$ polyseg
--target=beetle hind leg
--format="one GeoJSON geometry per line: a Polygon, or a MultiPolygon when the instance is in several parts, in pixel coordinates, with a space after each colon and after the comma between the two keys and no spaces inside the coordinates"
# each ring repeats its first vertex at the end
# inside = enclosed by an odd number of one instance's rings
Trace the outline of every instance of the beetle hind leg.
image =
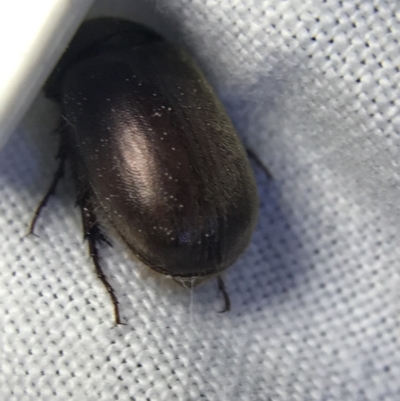
{"type": "Polygon", "coordinates": [[[85,198],[78,201],[78,205],[81,210],[84,234],[84,239],[87,240],[89,249],[90,256],[93,262],[95,269],[97,275],[105,287],[110,297],[113,304],[115,321],[116,325],[125,324],[121,322],[119,310],[118,301],[113,288],[109,283],[105,275],[102,270],[99,260],[99,254],[97,244],[103,242],[110,244],[110,242],[106,236],[102,232],[94,212],[93,207],[89,196],[85,196],[85,198]]]}
{"type": "Polygon", "coordinates": [[[225,283],[224,282],[221,276],[218,276],[217,279],[218,284],[218,288],[222,295],[224,300],[224,305],[223,309],[218,313],[223,313],[229,311],[231,307],[231,304],[229,295],[226,289],[225,283]]]}

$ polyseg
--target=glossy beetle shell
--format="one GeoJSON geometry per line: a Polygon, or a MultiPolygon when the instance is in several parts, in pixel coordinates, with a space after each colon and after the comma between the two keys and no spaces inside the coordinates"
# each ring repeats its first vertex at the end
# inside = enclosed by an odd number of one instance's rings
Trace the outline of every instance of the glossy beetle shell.
{"type": "Polygon", "coordinates": [[[163,274],[178,277],[202,277],[219,273],[231,265],[248,245],[257,219],[258,199],[254,177],[244,149],[223,107],[198,67],[188,55],[146,28],[130,22],[112,19],[100,19],[86,23],[81,29],[45,88],[47,95],[60,103],[63,116],[69,128],[63,135],[79,193],[86,192],[95,206],[115,229],[132,252],[149,267],[163,274]]]}

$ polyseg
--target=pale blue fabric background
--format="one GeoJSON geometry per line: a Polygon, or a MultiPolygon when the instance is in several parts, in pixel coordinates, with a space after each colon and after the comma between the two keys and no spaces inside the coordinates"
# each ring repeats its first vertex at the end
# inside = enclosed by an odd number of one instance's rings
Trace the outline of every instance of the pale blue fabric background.
{"type": "Polygon", "coordinates": [[[126,326],[113,328],[112,305],[100,281],[96,278],[82,237],[79,213],[74,207],[73,185],[67,178],[51,201],[37,227],[38,238],[24,236],[35,208],[47,187],[57,166],[53,159],[57,146],[57,137],[51,135],[59,117],[56,107],[40,95],[6,147],[0,153],[0,268],[2,309],[4,313],[0,386],[1,400],[151,400],[338,401],[349,400],[394,401],[400,399],[400,223],[399,218],[400,100],[400,6],[398,1],[234,0],[159,0],[155,1],[100,3],[91,15],[113,13],[149,23],[188,49],[197,59],[221,97],[246,146],[254,150],[273,173],[272,181],[255,167],[261,200],[260,222],[247,252],[225,275],[232,302],[232,312],[217,314],[221,301],[214,281],[191,292],[170,286],[149,276],[134,263],[117,240],[113,248],[102,248],[103,266],[117,294],[126,326]]]}

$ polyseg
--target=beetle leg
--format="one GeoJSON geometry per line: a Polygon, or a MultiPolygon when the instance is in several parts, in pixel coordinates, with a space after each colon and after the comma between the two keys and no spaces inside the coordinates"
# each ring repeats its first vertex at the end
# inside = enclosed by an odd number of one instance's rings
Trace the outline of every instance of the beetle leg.
{"type": "Polygon", "coordinates": [[[98,222],[94,213],[92,205],[88,196],[85,200],[80,200],[78,204],[81,210],[84,233],[84,239],[88,241],[89,252],[95,268],[96,274],[103,284],[110,296],[114,309],[115,323],[118,325],[125,324],[121,322],[119,310],[119,303],[114,291],[103,272],[99,262],[99,255],[96,243],[103,242],[108,242],[108,240],[102,233],[98,222]]]}
{"type": "Polygon", "coordinates": [[[222,293],[224,301],[224,308],[218,313],[223,313],[229,311],[231,307],[231,304],[229,295],[226,289],[225,284],[221,276],[218,276],[217,278],[218,284],[218,288],[221,293],[222,293]]]}
{"type": "MultiPolygon", "coordinates": [[[[50,197],[54,194],[58,184],[61,179],[64,175],[65,164],[67,157],[68,152],[64,141],[62,135],[61,138],[60,143],[56,158],[59,162],[59,166],[55,173],[54,177],[45,195],[37,207],[29,227],[28,235],[32,234],[36,235],[34,232],[37,221],[43,209],[47,204],[50,197]]],[[[64,128],[62,125],[59,129],[61,135],[64,128]]]]}
{"type": "Polygon", "coordinates": [[[250,158],[252,158],[256,163],[264,172],[270,179],[273,179],[273,176],[269,169],[263,164],[257,154],[250,149],[246,148],[247,152],[250,158]]]}

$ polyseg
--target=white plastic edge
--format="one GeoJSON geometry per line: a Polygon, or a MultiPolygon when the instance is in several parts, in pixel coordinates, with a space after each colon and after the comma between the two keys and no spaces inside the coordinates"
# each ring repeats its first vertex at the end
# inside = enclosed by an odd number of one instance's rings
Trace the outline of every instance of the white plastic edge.
{"type": "Polygon", "coordinates": [[[92,4],[94,0],[42,0],[38,1],[14,0],[2,2],[0,6],[0,50],[1,54],[0,73],[0,149],[4,145],[40,89],[45,80],[64,50],[67,44],[92,4]]]}

